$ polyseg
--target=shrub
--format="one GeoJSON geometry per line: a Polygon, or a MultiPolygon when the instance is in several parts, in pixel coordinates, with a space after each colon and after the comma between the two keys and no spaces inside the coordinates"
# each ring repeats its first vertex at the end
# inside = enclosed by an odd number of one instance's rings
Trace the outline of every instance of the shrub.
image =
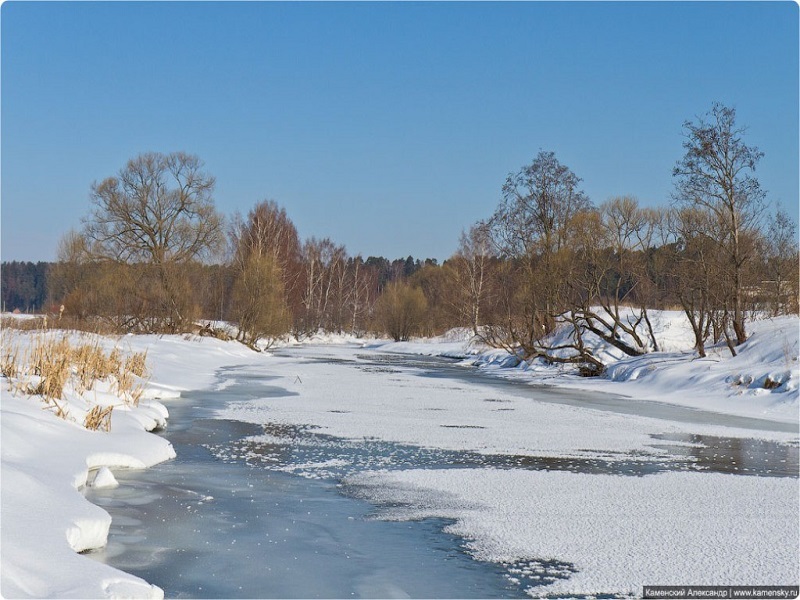
{"type": "Polygon", "coordinates": [[[422,291],[405,283],[393,283],[388,285],[379,299],[375,307],[376,319],[381,328],[396,341],[406,341],[417,332],[424,321],[427,310],[427,301],[422,291]]]}

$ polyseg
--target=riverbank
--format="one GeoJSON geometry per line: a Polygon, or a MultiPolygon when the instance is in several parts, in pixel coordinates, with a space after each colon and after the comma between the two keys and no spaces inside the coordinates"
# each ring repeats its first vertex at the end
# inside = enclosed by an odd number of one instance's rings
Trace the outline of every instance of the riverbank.
{"type": "MultiPolygon", "coordinates": [[[[169,414],[165,405],[179,398],[181,391],[210,385],[218,366],[264,359],[240,345],[205,339],[200,343],[176,337],[132,336],[114,338],[59,332],[18,334],[21,356],[35,335],[44,335],[67,340],[74,345],[96,345],[108,352],[117,347],[123,355],[147,351],[152,376],[137,404],[121,398],[110,381],[95,382],[85,390],[75,381],[67,381],[62,399],[46,404],[42,397],[28,393],[19,384],[4,376],[1,381],[0,426],[2,433],[2,519],[0,541],[1,592],[4,598],[34,597],[81,598],[129,597],[163,598],[162,590],[136,577],[90,560],[78,553],[106,545],[111,519],[107,512],[85,500],[81,490],[88,486],[112,486],[116,484],[112,471],[144,469],[176,456],[170,443],[148,432],[165,426],[169,414]],[[88,409],[95,406],[112,407],[109,431],[87,429],[83,422],[88,409]]],[[[10,333],[4,330],[3,352],[11,350],[10,333]]]]}
{"type": "MultiPolygon", "coordinates": [[[[608,367],[601,377],[589,378],[579,377],[571,365],[549,365],[540,360],[523,361],[503,350],[489,348],[474,341],[468,331],[455,331],[444,337],[408,342],[376,343],[369,346],[386,351],[458,358],[467,366],[475,366],[497,376],[570,389],[585,389],[627,396],[633,401],[643,400],[667,403],[726,414],[798,424],[800,413],[798,385],[800,381],[800,317],[785,316],[748,322],[749,339],[736,349],[738,355],[733,357],[725,344],[709,345],[706,358],[699,358],[693,348],[693,337],[685,316],[680,311],[653,311],[651,316],[660,351],[631,358],[587,334],[587,342],[608,367]]],[[[567,341],[567,331],[552,341],[557,346],[567,341]]]]}

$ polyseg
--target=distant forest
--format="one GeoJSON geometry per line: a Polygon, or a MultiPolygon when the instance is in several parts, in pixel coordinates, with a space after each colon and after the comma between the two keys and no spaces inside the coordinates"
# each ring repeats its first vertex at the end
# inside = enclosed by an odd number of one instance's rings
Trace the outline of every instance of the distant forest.
{"type": "Polygon", "coordinates": [[[46,306],[48,299],[47,276],[54,263],[42,262],[24,262],[13,261],[0,264],[0,295],[3,312],[12,312],[16,310],[27,313],[35,313],[42,312],[46,306]]]}
{"type": "MultiPolygon", "coordinates": [[[[3,312],[12,312],[16,310],[22,313],[31,313],[57,312],[60,303],[65,299],[52,292],[48,286],[48,274],[58,267],[58,262],[5,261],[0,264],[0,296],[3,312]]],[[[425,266],[438,266],[438,260],[433,258],[415,259],[411,256],[390,260],[386,258],[371,256],[364,261],[365,266],[376,274],[376,282],[381,289],[388,283],[397,279],[410,277],[425,266]]]]}

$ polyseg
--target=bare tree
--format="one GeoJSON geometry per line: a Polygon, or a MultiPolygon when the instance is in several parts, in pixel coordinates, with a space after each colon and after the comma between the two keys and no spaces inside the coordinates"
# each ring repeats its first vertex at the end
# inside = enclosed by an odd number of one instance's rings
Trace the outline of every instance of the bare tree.
{"type": "Polygon", "coordinates": [[[256,350],[259,340],[264,339],[271,341],[290,330],[290,319],[284,296],[281,272],[273,256],[269,254],[253,254],[245,258],[234,284],[232,297],[234,312],[239,328],[238,339],[256,350]]]}
{"type": "Polygon", "coordinates": [[[299,275],[300,248],[296,229],[284,210],[273,201],[264,200],[256,204],[249,212],[246,221],[239,216],[234,219],[230,234],[235,279],[232,291],[232,316],[239,328],[238,339],[254,348],[261,339],[272,340],[290,330],[291,320],[288,305],[290,297],[286,290],[286,286],[296,286],[299,275]]]}
{"type": "Polygon", "coordinates": [[[48,293],[52,301],[64,304],[68,315],[84,319],[87,315],[87,308],[85,304],[82,290],[85,285],[85,280],[87,255],[84,238],[77,231],[71,230],[59,240],[57,248],[57,260],[48,278],[48,293]]]}
{"type": "Polygon", "coordinates": [[[556,159],[554,153],[541,151],[531,164],[508,177],[503,188],[504,199],[489,222],[492,238],[498,256],[510,262],[508,268],[497,274],[508,281],[503,285],[506,322],[486,333],[489,340],[496,340],[501,335],[511,335],[513,344],[520,345],[528,356],[540,355],[542,340],[555,329],[557,317],[569,307],[570,279],[574,265],[569,240],[577,216],[591,208],[591,202],[578,187],[580,180],[571,170],[556,159]]]}
{"type": "Polygon", "coordinates": [[[800,293],[800,278],[798,270],[798,245],[796,233],[796,225],[784,211],[778,210],[767,228],[768,234],[763,240],[764,244],[763,253],[764,257],[763,272],[765,276],[763,283],[767,306],[773,316],[798,312],[798,297],[800,293]]]}
{"type": "Polygon", "coordinates": [[[756,147],[746,145],[742,139],[746,129],[736,126],[736,110],[715,102],[709,113],[693,122],[684,122],[685,140],[683,144],[686,153],[672,171],[676,180],[675,201],[680,206],[697,208],[708,212],[719,224],[719,237],[715,240],[725,253],[724,275],[730,286],[728,302],[737,345],[747,340],[745,324],[745,275],[748,264],[753,258],[753,237],[760,227],[765,195],[753,173],[763,154],[756,147]]]}
{"type": "Polygon", "coordinates": [[[157,264],[168,262],[182,262],[200,257],[221,243],[221,220],[214,207],[212,196],[215,179],[202,171],[203,163],[198,157],[178,152],[166,155],[158,153],[147,153],[130,160],[116,177],[110,177],[92,186],[91,197],[94,208],[89,217],[84,220],[84,234],[90,242],[90,252],[95,257],[131,263],[146,262],[157,264]]]}
{"type": "Polygon", "coordinates": [[[425,265],[405,280],[413,287],[418,288],[423,294],[426,301],[426,309],[424,317],[417,331],[420,335],[433,336],[441,333],[462,322],[453,320],[453,297],[457,294],[453,287],[453,281],[451,261],[447,261],[444,266],[429,264],[425,265]]]}
{"type": "Polygon", "coordinates": [[[88,256],[95,261],[113,262],[137,267],[126,271],[138,278],[137,293],[150,295],[142,300],[142,309],[148,311],[148,322],[152,327],[178,331],[191,320],[194,305],[182,265],[207,255],[223,243],[221,220],[214,207],[212,197],[214,178],[203,171],[203,163],[195,156],[178,152],[169,154],[147,153],[130,160],[118,174],[92,186],[91,195],[93,210],[84,220],[83,235],[88,256]]]}
{"type": "Polygon", "coordinates": [[[716,314],[716,297],[719,287],[719,278],[720,248],[715,239],[715,226],[717,222],[705,211],[694,208],[685,208],[670,214],[670,225],[678,242],[673,248],[672,259],[668,265],[669,281],[691,326],[695,340],[695,348],[701,358],[706,356],[705,346],[715,321],[720,322],[716,314]]]}
{"type": "Polygon", "coordinates": [[[304,288],[302,297],[303,315],[297,324],[299,335],[312,333],[320,329],[328,329],[333,321],[332,314],[337,314],[337,282],[346,265],[347,255],[344,246],[338,246],[328,238],[320,240],[312,237],[303,244],[304,288]]]}
{"type": "Polygon", "coordinates": [[[646,257],[652,246],[653,234],[656,223],[651,212],[640,208],[637,200],[631,196],[614,197],[601,205],[594,219],[590,219],[577,238],[583,251],[580,260],[584,266],[576,269],[576,283],[585,287],[585,293],[575,295],[581,305],[575,309],[574,322],[630,356],[636,356],[658,347],[647,311],[649,296],[644,289],[649,287],[646,257]]]}
{"type": "Polygon", "coordinates": [[[346,280],[347,292],[345,296],[345,305],[349,319],[349,329],[351,334],[359,335],[367,329],[367,321],[371,313],[377,298],[377,271],[366,264],[360,255],[348,260],[346,271],[346,280]]]}
{"type": "Polygon", "coordinates": [[[591,206],[589,199],[578,187],[581,180],[567,167],[558,161],[553,152],[540,151],[534,161],[508,177],[503,187],[504,200],[493,219],[495,230],[510,254],[518,255],[539,254],[554,254],[568,243],[569,222],[575,214],[591,206]]]}
{"type": "Polygon", "coordinates": [[[301,291],[302,267],[301,245],[296,228],[284,209],[273,200],[264,200],[256,204],[248,213],[246,220],[239,216],[234,219],[231,234],[234,255],[238,264],[244,264],[247,258],[253,255],[260,257],[270,256],[280,270],[287,304],[292,305],[298,304],[301,291]]]}

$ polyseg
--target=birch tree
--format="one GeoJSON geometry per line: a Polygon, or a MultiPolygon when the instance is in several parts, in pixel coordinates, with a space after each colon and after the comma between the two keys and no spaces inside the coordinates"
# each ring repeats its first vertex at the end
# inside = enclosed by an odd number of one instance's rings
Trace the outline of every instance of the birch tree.
{"type": "Polygon", "coordinates": [[[570,238],[577,216],[593,207],[588,198],[579,188],[581,179],[566,166],[560,163],[552,152],[541,151],[531,164],[508,176],[503,189],[504,199],[489,222],[493,243],[499,256],[509,262],[511,272],[513,287],[504,284],[508,319],[500,331],[487,331],[487,336],[493,340],[503,335],[510,335],[514,344],[520,345],[528,356],[541,355],[541,341],[555,329],[557,316],[567,310],[573,264],[571,255],[570,238]]]}
{"type": "Polygon", "coordinates": [[[233,250],[233,268],[235,276],[232,292],[232,317],[239,327],[238,339],[255,348],[260,339],[273,339],[287,332],[292,324],[288,303],[291,298],[286,288],[296,285],[299,269],[299,242],[296,229],[284,210],[273,201],[265,201],[256,204],[249,212],[247,219],[237,218],[231,231],[231,243],[233,250]]]}
{"type": "Polygon", "coordinates": [[[449,263],[452,264],[457,295],[458,308],[465,322],[470,326],[474,335],[478,335],[481,323],[482,311],[486,303],[489,286],[489,273],[492,249],[490,235],[488,228],[485,224],[480,223],[471,227],[469,231],[462,233],[458,250],[449,263]]]}

